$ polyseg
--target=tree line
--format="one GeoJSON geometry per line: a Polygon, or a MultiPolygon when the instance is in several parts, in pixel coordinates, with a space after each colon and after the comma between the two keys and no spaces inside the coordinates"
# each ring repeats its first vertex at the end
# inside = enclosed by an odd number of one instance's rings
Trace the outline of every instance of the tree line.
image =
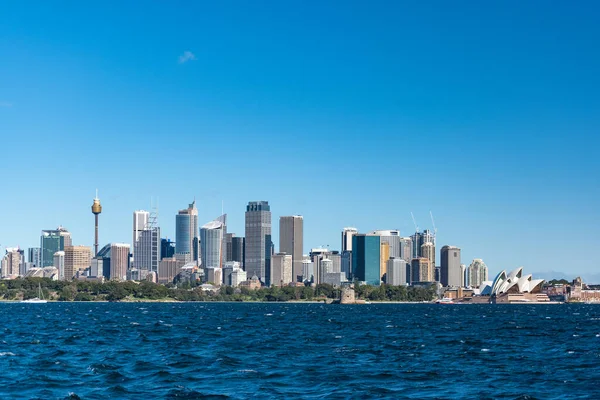
{"type": "MultiPolygon", "coordinates": [[[[18,300],[38,297],[38,287],[42,288],[44,299],[59,301],[133,301],[137,300],[174,301],[267,301],[271,302],[300,301],[316,301],[340,298],[341,289],[328,284],[319,284],[315,286],[291,287],[273,287],[250,290],[244,287],[236,288],[225,286],[216,291],[204,291],[196,284],[164,285],[145,281],[139,282],[127,281],[123,282],[109,281],[104,283],[88,281],[54,281],[48,278],[21,278],[0,281],[0,300],[18,300]]],[[[360,285],[354,284],[356,298],[372,301],[430,301],[436,297],[435,287],[414,287],[383,285],[379,286],[360,285]]]]}

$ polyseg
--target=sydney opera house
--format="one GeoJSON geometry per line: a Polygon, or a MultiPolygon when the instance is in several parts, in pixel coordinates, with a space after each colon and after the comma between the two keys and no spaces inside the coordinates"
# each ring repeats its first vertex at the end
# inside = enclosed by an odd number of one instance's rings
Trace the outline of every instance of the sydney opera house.
{"type": "Polygon", "coordinates": [[[493,282],[487,281],[482,284],[480,293],[482,300],[490,298],[488,301],[492,303],[508,303],[531,302],[545,302],[549,301],[548,296],[542,292],[543,279],[533,279],[531,274],[525,275],[523,272],[523,267],[520,267],[507,274],[504,270],[497,275],[493,282]]]}

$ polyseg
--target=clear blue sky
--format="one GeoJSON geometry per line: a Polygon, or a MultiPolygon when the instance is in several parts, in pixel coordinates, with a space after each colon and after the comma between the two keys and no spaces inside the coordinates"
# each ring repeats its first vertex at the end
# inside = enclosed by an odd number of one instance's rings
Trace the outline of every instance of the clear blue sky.
{"type": "Polygon", "coordinates": [[[63,225],[72,232],[75,244],[93,244],[92,198],[97,187],[104,207],[100,229],[101,244],[113,241],[131,242],[132,210],[149,208],[151,196],[158,197],[163,235],[174,237],[174,214],[196,197],[202,224],[220,214],[223,200],[231,231],[243,236],[245,204],[250,200],[268,200],[272,206],[275,243],[279,215],[302,214],[305,218],[305,251],[323,244],[338,249],[343,226],[356,226],[359,230],[400,229],[403,236],[415,232],[409,212],[413,211],[421,228],[430,228],[429,210],[433,211],[438,229],[438,247],[446,243],[463,248],[463,263],[483,257],[492,273],[522,265],[530,272],[554,270],[569,273],[594,273],[600,271],[597,253],[600,185],[600,50],[600,6],[595,1],[323,1],[157,2],[5,1],[0,3],[0,133],[2,140],[0,230],[0,246],[38,246],[40,230],[63,225]]]}

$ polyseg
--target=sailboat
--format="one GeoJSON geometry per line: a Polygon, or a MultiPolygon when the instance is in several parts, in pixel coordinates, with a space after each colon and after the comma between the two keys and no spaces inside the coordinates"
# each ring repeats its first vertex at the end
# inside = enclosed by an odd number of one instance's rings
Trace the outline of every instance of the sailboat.
{"type": "Polygon", "coordinates": [[[22,300],[21,303],[47,303],[47,300],[44,299],[43,294],[41,287],[41,284],[39,284],[38,289],[38,297],[33,298],[25,300],[22,300]]]}

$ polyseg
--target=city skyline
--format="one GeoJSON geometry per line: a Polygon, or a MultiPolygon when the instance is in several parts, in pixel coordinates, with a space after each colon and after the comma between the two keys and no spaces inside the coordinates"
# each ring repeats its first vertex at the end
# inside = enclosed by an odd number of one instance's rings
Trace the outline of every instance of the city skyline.
{"type": "Polygon", "coordinates": [[[220,4],[148,5],[139,19],[139,7],[133,3],[101,8],[82,2],[65,10],[36,1],[0,5],[0,131],[11,149],[3,154],[3,164],[12,184],[0,207],[0,252],[6,247],[37,247],[41,230],[65,226],[78,244],[93,246],[93,217],[89,208],[96,187],[102,200],[99,247],[113,241],[131,243],[131,212],[141,208],[151,211],[150,198],[159,199],[159,224],[164,237],[175,238],[175,213],[196,197],[201,224],[220,214],[222,202],[230,216],[228,231],[244,236],[244,207],[249,200],[264,199],[272,204],[274,244],[278,245],[278,216],[304,215],[304,250],[327,245],[338,251],[341,228],[354,225],[363,233],[381,229],[398,229],[403,237],[415,232],[411,211],[421,229],[433,230],[428,213],[433,210],[437,232],[436,254],[444,244],[460,246],[464,264],[483,258],[491,274],[523,265],[531,272],[556,271],[587,276],[600,270],[597,258],[590,252],[597,240],[598,200],[600,105],[600,56],[594,51],[600,32],[595,3],[575,7],[560,2],[548,7],[535,2],[480,4],[477,8],[438,1],[419,3],[272,3],[268,8],[242,2],[231,8],[220,4]],[[557,242],[570,253],[568,263],[554,253],[557,242]]]}

